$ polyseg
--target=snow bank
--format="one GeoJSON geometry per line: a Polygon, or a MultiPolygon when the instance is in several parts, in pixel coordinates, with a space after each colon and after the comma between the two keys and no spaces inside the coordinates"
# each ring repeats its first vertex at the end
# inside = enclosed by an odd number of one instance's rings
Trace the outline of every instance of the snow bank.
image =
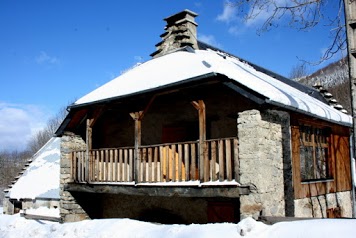
{"type": "Polygon", "coordinates": [[[274,237],[272,238],[286,237],[290,238],[299,237],[307,238],[310,237],[314,238],[337,237],[350,238],[355,236],[356,219],[334,219],[314,220],[291,222],[284,222],[269,226],[249,218],[242,220],[239,224],[228,223],[199,225],[195,224],[187,225],[163,225],[137,221],[129,219],[112,219],[88,220],[79,222],[62,224],[51,222],[28,220],[17,215],[2,215],[0,218],[0,238],[37,237],[35,238],[50,237],[63,237],[80,238],[113,237],[128,238],[132,237],[139,238],[167,238],[165,237],[176,238],[184,237],[205,238],[222,237],[227,238],[232,237],[263,238],[274,237]]]}

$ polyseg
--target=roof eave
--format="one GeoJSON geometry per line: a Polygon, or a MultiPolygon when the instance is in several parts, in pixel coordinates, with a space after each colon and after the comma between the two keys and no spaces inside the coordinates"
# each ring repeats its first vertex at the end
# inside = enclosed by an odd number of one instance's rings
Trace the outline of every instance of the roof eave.
{"type": "Polygon", "coordinates": [[[320,116],[300,109],[292,106],[283,104],[278,102],[273,101],[269,99],[266,99],[266,103],[268,104],[282,108],[284,108],[291,111],[299,113],[304,115],[309,116],[325,121],[335,124],[342,125],[340,126],[352,127],[352,123],[348,123],[343,121],[339,121],[333,120],[329,118],[320,116]]]}

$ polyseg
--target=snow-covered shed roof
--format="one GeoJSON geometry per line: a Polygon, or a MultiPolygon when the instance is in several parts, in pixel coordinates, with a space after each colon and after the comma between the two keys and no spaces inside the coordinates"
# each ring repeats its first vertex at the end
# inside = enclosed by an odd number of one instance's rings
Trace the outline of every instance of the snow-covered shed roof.
{"type": "Polygon", "coordinates": [[[18,180],[9,191],[7,195],[10,199],[36,199],[40,198],[47,199],[59,199],[59,189],[60,155],[60,138],[53,137],[32,157],[33,161],[18,180]]]}
{"type": "Polygon", "coordinates": [[[237,58],[222,52],[214,50],[194,50],[190,48],[187,50],[181,50],[156,58],[150,60],[136,67],[89,93],[75,102],[74,107],[81,106],[111,99],[124,97],[155,90],[172,85],[188,82],[193,79],[200,78],[210,75],[223,75],[230,79],[233,83],[244,86],[261,96],[266,103],[307,114],[329,121],[350,126],[351,124],[351,117],[310,96],[307,94],[267,74],[257,70],[249,64],[237,58]]]}

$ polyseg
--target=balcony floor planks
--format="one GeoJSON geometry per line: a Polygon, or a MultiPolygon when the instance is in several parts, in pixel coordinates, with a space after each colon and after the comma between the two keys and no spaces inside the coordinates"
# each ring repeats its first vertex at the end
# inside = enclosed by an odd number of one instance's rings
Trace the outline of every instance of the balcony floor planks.
{"type": "Polygon", "coordinates": [[[214,197],[224,197],[235,198],[240,197],[240,195],[249,195],[249,188],[245,186],[234,186],[230,185],[212,186],[205,186],[201,187],[197,186],[170,186],[144,185],[123,185],[91,184],[87,184],[69,183],[64,186],[64,191],[75,192],[98,193],[121,194],[137,196],[147,196],[170,197],[207,197],[205,198],[214,197]]]}

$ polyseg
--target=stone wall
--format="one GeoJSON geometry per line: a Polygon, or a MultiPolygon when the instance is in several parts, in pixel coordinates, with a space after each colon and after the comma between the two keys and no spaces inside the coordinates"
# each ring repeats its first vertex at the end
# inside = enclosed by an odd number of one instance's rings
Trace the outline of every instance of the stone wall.
{"type": "Polygon", "coordinates": [[[314,197],[301,199],[297,199],[294,201],[295,207],[295,217],[326,218],[327,216],[327,210],[332,209],[336,210],[339,209],[341,217],[347,217],[352,218],[352,206],[351,191],[346,191],[344,192],[340,192],[327,194],[314,197]]]}
{"type": "Polygon", "coordinates": [[[288,113],[284,112],[269,110],[261,112],[257,110],[248,110],[238,114],[238,131],[239,149],[240,171],[240,183],[243,185],[250,185],[251,189],[251,194],[240,196],[240,207],[241,219],[248,216],[256,218],[260,215],[271,216],[286,216],[286,203],[291,203],[286,200],[285,191],[290,191],[291,182],[284,183],[286,173],[291,173],[290,168],[290,134],[289,132],[290,118],[288,113]]]}
{"type": "Polygon", "coordinates": [[[60,214],[63,222],[71,222],[83,220],[90,218],[87,214],[83,209],[77,202],[70,192],[64,190],[64,184],[71,182],[70,169],[71,169],[70,152],[74,150],[86,150],[86,145],[84,141],[81,137],[69,132],[65,132],[61,139],[61,151],[60,174],[60,214]]]}
{"type": "Polygon", "coordinates": [[[9,215],[13,215],[15,211],[14,204],[10,202],[9,198],[5,197],[3,200],[2,207],[3,205],[3,213],[9,215]]]}
{"type": "Polygon", "coordinates": [[[59,208],[59,205],[60,201],[56,199],[36,199],[34,200],[28,200],[22,201],[22,209],[35,209],[43,207],[50,208],[59,208]]]}

